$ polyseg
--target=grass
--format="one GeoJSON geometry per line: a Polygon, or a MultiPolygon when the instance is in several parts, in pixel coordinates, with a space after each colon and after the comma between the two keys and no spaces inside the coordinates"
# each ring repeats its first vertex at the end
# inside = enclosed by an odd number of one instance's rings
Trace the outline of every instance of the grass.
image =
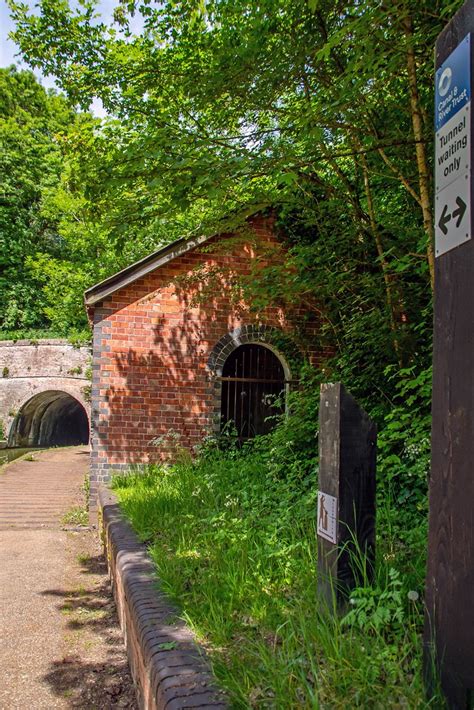
{"type": "Polygon", "coordinates": [[[86,473],[81,490],[84,497],[84,501],[83,505],[79,505],[73,506],[62,516],[61,521],[63,525],[88,526],[89,522],[89,515],[88,508],[89,510],[90,487],[89,477],[86,473]]]}
{"type": "MultiPolygon", "coordinates": [[[[234,708],[416,708],[429,707],[424,698],[421,667],[422,602],[409,599],[422,591],[424,580],[424,554],[426,527],[422,523],[407,544],[391,533],[396,514],[388,504],[380,513],[384,538],[380,541],[375,584],[354,592],[351,604],[343,615],[329,614],[318,607],[316,595],[316,473],[300,480],[294,471],[285,479],[274,475],[258,447],[251,452],[212,453],[194,464],[186,459],[170,468],[150,467],[146,473],[117,477],[113,482],[122,507],[142,539],[146,541],[165,590],[179,603],[183,616],[209,650],[216,675],[228,691],[234,708]]],[[[434,699],[430,707],[443,707],[440,698],[434,699]]]]}
{"type": "Polygon", "coordinates": [[[87,564],[91,559],[91,556],[87,553],[79,553],[77,556],[77,560],[79,564],[83,565],[87,564]]]}
{"type": "Polygon", "coordinates": [[[88,526],[88,513],[87,509],[81,506],[72,506],[62,517],[60,522],[64,525],[88,526]]]}

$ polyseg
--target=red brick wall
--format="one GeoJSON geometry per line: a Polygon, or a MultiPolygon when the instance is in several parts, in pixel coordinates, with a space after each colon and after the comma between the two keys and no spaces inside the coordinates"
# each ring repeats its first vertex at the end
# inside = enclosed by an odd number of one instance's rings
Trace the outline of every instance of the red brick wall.
{"type": "MultiPolygon", "coordinates": [[[[249,270],[250,259],[255,259],[265,247],[278,244],[273,234],[271,218],[258,217],[249,222],[257,237],[253,245],[249,240],[233,245],[231,254],[222,251],[223,236],[178,257],[128,286],[117,291],[94,309],[94,346],[92,402],[93,422],[91,486],[94,490],[97,482],[108,478],[110,470],[125,468],[128,464],[155,461],[164,455],[165,448],[151,443],[171,430],[180,433],[180,444],[191,449],[213,428],[217,400],[215,378],[209,370],[208,360],[217,343],[229,333],[252,324],[263,324],[291,334],[292,326],[279,308],[268,308],[262,313],[252,315],[244,304],[231,304],[225,284],[218,283],[214,293],[205,295],[202,303],[192,305],[191,300],[200,288],[199,282],[184,285],[179,281],[197,267],[214,268],[229,268],[236,273],[249,270]]],[[[317,326],[313,323],[306,326],[315,344],[310,350],[311,359],[317,364],[316,336],[317,326]]]]}

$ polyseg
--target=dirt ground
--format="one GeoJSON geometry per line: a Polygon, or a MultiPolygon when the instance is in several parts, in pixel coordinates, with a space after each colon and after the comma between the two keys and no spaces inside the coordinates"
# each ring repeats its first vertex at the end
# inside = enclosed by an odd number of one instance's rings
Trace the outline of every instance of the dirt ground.
{"type": "Polygon", "coordinates": [[[2,469],[0,475],[0,710],[48,710],[52,708],[80,708],[86,710],[107,710],[111,708],[137,708],[134,690],[97,531],[64,523],[71,511],[84,504],[83,483],[88,461],[87,450],[69,448],[46,451],[27,460],[13,462],[2,469]]]}
{"type": "Polygon", "coordinates": [[[52,663],[49,671],[45,676],[45,680],[57,696],[66,699],[67,707],[74,708],[107,710],[111,708],[137,708],[134,689],[129,670],[126,655],[108,579],[105,561],[95,533],[90,531],[81,532],[67,531],[67,547],[65,583],[63,589],[49,590],[49,594],[54,597],[63,621],[62,651],[59,658],[52,663]]]}

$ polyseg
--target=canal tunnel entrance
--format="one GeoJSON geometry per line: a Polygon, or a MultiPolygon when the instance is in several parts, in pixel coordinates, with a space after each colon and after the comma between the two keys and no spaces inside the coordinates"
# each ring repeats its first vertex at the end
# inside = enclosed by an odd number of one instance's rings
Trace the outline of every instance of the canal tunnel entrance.
{"type": "Polygon", "coordinates": [[[89,440],[89,421],[84,407],[77,399],[63,391],[45,391],[37,394],[24,404],[13,423],[8,442],[9,446],[21,447],[48,446],[62,446],[86,444],[89,440]]]}

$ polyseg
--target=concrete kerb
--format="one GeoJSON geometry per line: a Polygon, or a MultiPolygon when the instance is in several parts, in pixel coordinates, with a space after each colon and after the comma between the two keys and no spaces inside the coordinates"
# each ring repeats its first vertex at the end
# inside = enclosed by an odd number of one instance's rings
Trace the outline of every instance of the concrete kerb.
{"type": "Polygon", "coordinates": [[[155,576],[153,564],[146,551],[145,545],[140,542],[128,522],[123,518],[114,493],[104,486],[99,486],[99,518],[104,546],[116,604],[140,708],[144,710],[180,710],[184,708],[210,708],[222,710],[229,708],[228,700],[223,692],[217,685],[204,651],[197,642],[191,630],[178,616],[178,611],[159,588],[159,581],[155,576]]]}

